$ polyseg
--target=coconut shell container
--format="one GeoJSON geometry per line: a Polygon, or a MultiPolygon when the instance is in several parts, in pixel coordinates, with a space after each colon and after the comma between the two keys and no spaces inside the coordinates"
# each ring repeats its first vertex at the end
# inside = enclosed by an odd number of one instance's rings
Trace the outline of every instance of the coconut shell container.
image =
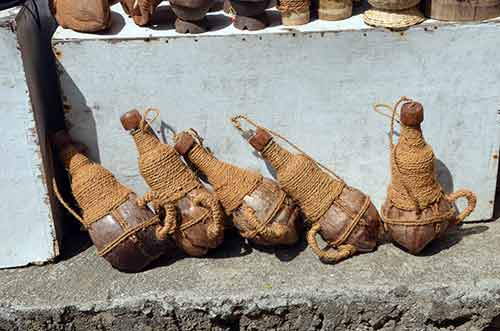
{"type": "Polygon", "coordinates": [[[277,181],[282,189],[297,202],[310,225],[307,235],[307,241],[310,247],[323,262],[330,263],[338,262],[357,253],[374,251],[382,237],[382,229],[380,216],[368,196],[359,190],[348,185],[332,171],[322,166],[295,146],[299,153],[293,153],[279,144],[275,138],[285,139],[280,135],[263,127],[246,117],[241,115],[230,119],[240,131],[249,143],[276,172],[277,181]],[[326,243],[326,247],[320,248],[316,237],[318,233],[326,243]],[[251,124],[256,129],[244,130],[241,121],[251,124]]]}
{"type": "Polygon", "coordinates": [[[301,229],[299,208],[274,181],[264,177],[259,173],[241,168],[218,159],[203,145],[203,141],[196,131],[190,129],[177,135],[176,150],[183,156],[187,163],[204,176],[214,189],[227,215],[232,216],[233,223],[243,237],[258,245],[291,245],[299,241],[301,229]]]}
{"type": "Polygon", "coordinates": [[[52,136],[52,141],[69,175],[71,192],[79,210],[74,210],[61,196],[54,181],[54,188],[57,196],[62,204],[78,219],[88,232],[92,241],[96,247],[98,254],[108,261],[114,267],[125,272],[137,272],[142,270],[155,259],[164,254],[175,252],[175,245],[171,238],[161,236],[164,225],[156,214],[147,207],[138,205],[138,197],[134,192],[119,182],[112,173],[100,165],[91,161],[82,151],[82,146],[74,142],[66,131],[59,131],[52,136]]]}
{"type": "MultiPolygon", "coordinates": [[[[216,196],[205,188],[194,173],[182,161],[180,156],[172,146],[161,142],[154,133],[148,121],[135,109],[124,114],[121,118],[122,125],[131,135],[138,151],[138,164],[140,172],[145,181],[152,190],[139,200],[140,204],[150,203],[159,214],[164,224],[170,226],[161,233],[162,237],[171,237],[186,254],[193,256],[205,256],[209,250],[215,248],[222,243],[224,235],[224,214],[216,196]]],[[[153,113],[158,116],[159,112],[155,110],[148,110],[144,114],[153,113]]]]}
{"type": "Polygon", "coordinates": [[[476,203],[476,196],[471,190],[462,189],[450,194],[445,193],[436,176],[435,167],[435,157],[432,147],[425,141],[421,125],[424,120],[424,108],[421,104],[403,96],[391,110],[390,148],[391,180],[387,190],[387,196],[381,210],[384,226],[386,231],[392,240],[412,254],[418,254],[432,241],[444,235],[452,227],[460,223],[474,210],[476,203]],[[467,207],[459,214],[453,203],[460,198],[465,198],[468,203],[467,207]],[[399,141],[395,144],[393,140],[395,121],[400,123],[399,141]],[[396,116],[400,106],[400,116],[396,116]]]}

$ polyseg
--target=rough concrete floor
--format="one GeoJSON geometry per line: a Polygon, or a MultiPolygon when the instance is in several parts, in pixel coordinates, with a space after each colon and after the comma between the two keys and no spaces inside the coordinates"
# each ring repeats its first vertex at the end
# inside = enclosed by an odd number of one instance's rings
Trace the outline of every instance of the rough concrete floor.
{"type": "Polygon", "coordinates": [[[82,252],[55,264],[0,271],[0,330],[124,330],[361,330],[496,330],[494,326],[500,319],[500,222],[467,224],[453,232],[445,239],[429,247],[424,256],[414,257],[389,244],[382,245],[376,252],[357,256],[337,265],[322,265],[303,243],[291,250],[281,249],[264,251],[249,247],[236,238],[230,240],[209,258],[184,258],[161,262],[147,271],[137,274],[124,274],[112,269],[104,260],[96,256],[94,247],[84,248],[82,252]]]}

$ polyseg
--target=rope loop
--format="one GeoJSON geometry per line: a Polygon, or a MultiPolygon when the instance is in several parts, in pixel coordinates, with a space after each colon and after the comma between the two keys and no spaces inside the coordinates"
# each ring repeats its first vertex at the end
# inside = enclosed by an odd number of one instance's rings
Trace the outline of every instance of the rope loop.
{"type": "Polygon", "coordinates": [[[139,129],[145,132],[149,130],[151,127],[152,129],[151,124],[155,122],[156,120],[160,115],[160,111],[156,108],[147,108],[144,112],[139,125],[139,129]],[[150,114],[152,113],[154,114],[152,118],[148,120],[148,115],[150,114]]]}
{"type": "Polygon", "coordinates": [[[326,263],[336,263],[349,257],[356,253],[356,247],[350,244],[343,244],[339,246],[334,250],[328,250],[328,246],[323,249],[320,248],[318,243],[316,239],[316,236],[320,230],[321,226],[320,222],[316,222],[307,233],[307,241],[309,245],[313,251],[320,259],[322,261],[326,263]]]}
{"type": "Polygon", "coordinates": [[[344,183],[344,180],[332,170],[314,159],[305,152],[299,147],[288,139],[282,135],[270,129],[260,125],[255,121],[249,118],[247,115],[240,114],[230,118],[230,121],[235,128],[243,135],[250,133],[248,130],[246,131],[242,128],[241,121],[242,120],[255,127],[266,131],[273,136],[280,139],[287,144],[293,149],[306,157],[335,178],[344,183]]]}
{"type": "Polygon", "coordinates": [[[458,199],[463,197],[467,199],[468,203],[467,207],[457,216],[456,220],[456,224],[460,223],[467,217],[472,213],[476,206],[477,200],[475,193],[469,190],[465,189],[462,189],[452,193],[446,197],[448,201],[452,204],[458,199]]]}
{"type": "Polygon", "coordinates": [[[65,209],[83,225],[87,227],[82,217],[72,208],[69,205],[62,197],[58,188],[57,182],[56,182],[55,178],[52,178],[53,189],[57,199],[65,209]]]}

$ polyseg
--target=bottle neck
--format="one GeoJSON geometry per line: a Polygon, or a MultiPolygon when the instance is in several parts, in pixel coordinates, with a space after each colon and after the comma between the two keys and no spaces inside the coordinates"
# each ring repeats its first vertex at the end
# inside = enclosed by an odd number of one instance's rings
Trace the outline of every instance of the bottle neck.
{"type": "Polygon", "coordinates": [[[270,140],[266,146],[261,153],[262,155],[271,165],[278,172],[286,166],[291,161],[294,156],[293,154],[284,148],[277,144],[274,140],[270,140]]]}
{"type": "Polygon", "coordinates": [[[202,172],[206,175],[207,179],[217,193],[222,205],[228,214],[230,213],[242,204],[244,197],[252,193],[262,181],[262,177],[260,174],[243,169],[221,161],[216,158],[200,144],[195,144],[188,153],[188,159],[202,172]]]}
{"type": "Polygon", "coordinates": [[[75,147],[74,145],[67,145],[64,149],[60,151],[60,157],[65,167],[71,176],[74,176],[75,174],[86,166],[89,166],[93,164],[93,162],[87,158],[84,154],[80,153],[75,147]]]}

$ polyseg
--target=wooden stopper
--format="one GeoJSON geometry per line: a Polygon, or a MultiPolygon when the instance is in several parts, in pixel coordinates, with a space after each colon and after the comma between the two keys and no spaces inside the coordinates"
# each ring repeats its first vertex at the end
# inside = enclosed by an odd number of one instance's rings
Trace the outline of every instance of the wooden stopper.
{"type": "Polygon", "coordinates": [[[249,141],[250,145],[260,152],[260,151],[265,150],[264,149],[272,138],[272,137],[266,130],[259,128],[257,128],[256,133],[253,137],[249,139],[249,141]]]}
{"type": "Polygon", "coordinates": [[[413,101],[403,104],[401,110],[400,119],[402,124],[406,126],[414,126],[412,127],[419,126],[423,122],[424,118],[424,113],[423,106],[417,102],[413,101]]]}
{"type": "Polygon", "coordinates": [[[186,155],[193,146],[195,142],[194,138],[189,134],[184,132],[183,132],[178,136],[177,141],[174,147],[178,153],[182,155],[186,155]]]}
{"type": "Polygon", "coordinates": [[[125,130],[134,130],[138,128],[142,120],[142,116],[139,112],[139,111],[134,109],[122,115],[120,118],[122,125],[125,130]]]}

